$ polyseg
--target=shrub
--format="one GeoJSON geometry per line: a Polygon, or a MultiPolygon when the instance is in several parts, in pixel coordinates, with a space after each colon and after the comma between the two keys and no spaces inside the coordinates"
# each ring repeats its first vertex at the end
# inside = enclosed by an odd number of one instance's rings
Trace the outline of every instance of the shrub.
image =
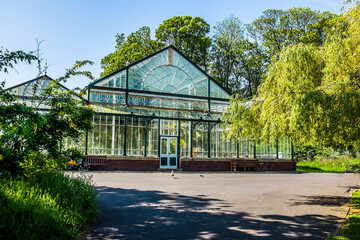
{"type": "Polygon", "coordinates": [[[0,239],[75,239],[79,237],[94,219],[97,211],[96,198],[96,194],[93,188],[91,178],[87,175],[81,174],[70,176],[66,175],[62,172],[53,171],[51,172],[38,174],[28,178],[9,179],[5,178],[0,179],[0,239]]]}
{"type": "Polygon", "coordinates": [[[360,159],[354,159],[348,156],[343,156],[339,158],[334,158],[317,156],[314,160],[306,160],[298,161],[296,167],[297,171],[318,172],[356,172],[360,170],[360,159]]]}

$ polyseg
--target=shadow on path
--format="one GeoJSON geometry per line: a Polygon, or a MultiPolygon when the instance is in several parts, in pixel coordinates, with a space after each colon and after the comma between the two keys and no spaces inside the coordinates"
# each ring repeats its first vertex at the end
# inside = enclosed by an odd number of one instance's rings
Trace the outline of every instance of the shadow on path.
{"type": "Polygon", "coordinates": [[[101,187],[95,187],[99,193],[99,205],[101,213],[91,231],[85,239],[322,239],[335,230],[334,227],[339,219],[335,216],[309,215],[292,216],[275,215],[251,216],[244,212],[237,212],[227,211],[229,204],[221,200],[208,198],[204,196],[198,196],[194,197],[181,195],[176,193],[166,193],[159,191],[142,191],[134,189],[128,189],[101,187]],[[215,202],[217,207],[212,207],[215,202]]]}
{"type": "Polygon", "coordinates": [[[349,197],[335,196],[326,195],[323,195],[319,196],[298,196],[304,199],[302,200],[293,202],[291,205],[295,206],[302,205],[309,205],[328,206],[342,206],[350,203],[350,199],[349,197]]]}

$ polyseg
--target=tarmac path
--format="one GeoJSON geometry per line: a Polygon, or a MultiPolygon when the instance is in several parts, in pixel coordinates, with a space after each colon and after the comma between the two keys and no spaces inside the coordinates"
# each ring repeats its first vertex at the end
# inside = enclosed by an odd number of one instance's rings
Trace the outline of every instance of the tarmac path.
{"type": "Polygon", "coordinates": [[[313,173],[281,172],[272,173],[176,173],[173,179],[169,173],[121,172],[92,172],[98,196],[100,212],[95,224],[84,239],[226,239],[324,239],[329,233],[333,233],[338,229],[346,214],[351,193],[347,192],[348,188],[354,189],[360,187],[360,174],[313,173]]]}

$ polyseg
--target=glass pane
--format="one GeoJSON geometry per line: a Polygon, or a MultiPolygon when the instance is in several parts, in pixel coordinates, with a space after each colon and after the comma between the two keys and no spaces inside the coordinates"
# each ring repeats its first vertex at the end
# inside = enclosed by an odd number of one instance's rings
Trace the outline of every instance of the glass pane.
{"type": "MultiPolygon", "coordinates": [[[[31,81],[26,82],[16,87],[14,87],[7,90],[17,97],[17,101],[18,103],[22,103],[28,106],[44,108],[48,108],[50,107],[44,104],[45,103],[40,104],[38,99],[32,97],[36,96],[40,96],[48,86],[52,79],[49,78],[45,76],[37,78],[31,81]],[[39,106],[37,105],[39,104],[41,105],[39,106]]],[[[66,89],[61,86],[60,85],[59,90],[60,91],[66,91],[66,89]]]]}
{"type": "Polygon", "coordinates": [[[99,82],[95,84],[95,86],[112,87],[121,88],[125,88],[126,76],[126,71],[124,70],[110,76],[99,82]]]}
{"type": "Polygon", "coordinates": [[[167,154],[167,138],[162,138],[161,141],[161,154],[167,154]]]}
{"type": "Polygon", "coordinates": [[[182,121],[180,127],[181,125],[180,136],[180,149],[179,149],[181,157],[186,157],[190,156],[190,148],[191,144],[190,133],[190,126],[191,122],[186,121],[182,121]]]}
{"type": "Polygon", "coordinates": [[[208,151],[207,146],[208,136],[207,127],[208,127],[207,123],[202,122],[197,124],[196,124],[193,129],[193,156],[196,157],[207,157],[208,151]]]}
{"type": "Polygon", "coordinates": [[[177,133],[178,127],[177,128],[178,121],[176,120],[161,120],[161,130],[160,128],[161,135],[171,135],[175,136],[178,135],[178,131],[177,133]]]}
{"type": "Polygon", "coordinates": [[[211,105],[211,111],[213,112],[220,113],[224,112],[227,107],[229,106],[229,102],[223,102],[215,101],[211,101],[210,107],[211,105]]]}
{"type": "Polygon", "coordinates": [[[176,166],[176,157],[170,157],[170,166],[176,166]]]}
{"type": "Polygon", "coordinates": [[[171,138],[170,141],[170,152],[169,154],[175,155],[176,153],[176,148],[177,140],[175,138],[171,138]]]}
{"type": "Polygon", "coordinates": [[[167,166],[167,157],[161,157],[161,161],[160,162],[161,166],[167,166]]]}
{"type": "Polygon", "coordinates": [[[215,83],[212,80],[210,83],[210,97],[221,98],[225,99],[229,99],[230,95],[224,90],[215,83]]]}
{"type": "Polygon", "coordinates": [[[133,89],[150,91],[172,93],[200,96],[208,96],[208,77],[200,71],[192,64],[171,48],[161,52],[156,55],[144,60],[129,68],[129,89],[133,89]]]}
{"type": "Polygon", "coordinates": [[[147,122],[147,143],[148,141],[147,148],[147,155],[150,156],[157,156],[158,152],[158,120],[156,119],[148,119],[147,122]]]}

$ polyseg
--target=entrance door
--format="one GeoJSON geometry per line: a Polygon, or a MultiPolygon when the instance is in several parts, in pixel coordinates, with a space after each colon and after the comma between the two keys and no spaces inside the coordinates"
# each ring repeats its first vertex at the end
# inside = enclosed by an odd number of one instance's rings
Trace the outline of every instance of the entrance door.
{"type": "Polygon", "coordinates": [[[160,139],[160,144],[161,148],[160,155],[160,168],[177,168],[177,137],[171,136],[161,136],[160,139]]]}

